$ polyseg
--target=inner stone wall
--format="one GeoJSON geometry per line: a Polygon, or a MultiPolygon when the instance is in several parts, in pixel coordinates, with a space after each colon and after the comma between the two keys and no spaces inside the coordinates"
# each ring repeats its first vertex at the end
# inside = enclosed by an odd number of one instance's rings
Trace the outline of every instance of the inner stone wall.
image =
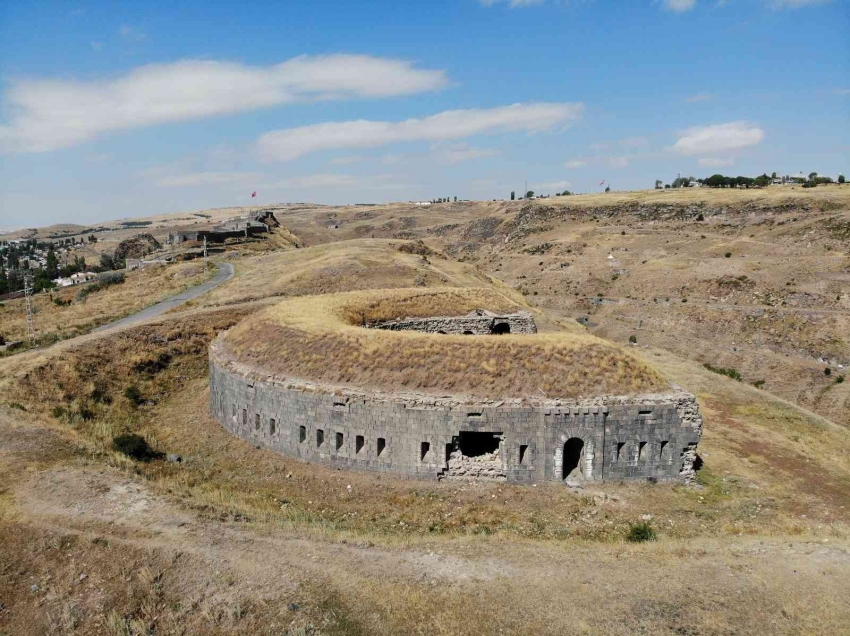
{"type": "Polygon", "coordinates": [[[398,331],[407,330],[438,334],[475,335],[505,334],[533,334],[538,332],[532,315],[526,312],[520,312],[513,314],[500,315],[483,310],[476,310],[465,316],[447,317],[407,318],[377,323],[369,326],[373,328],[398,331]]]}
{"type": "Polygon", "coordinates": [[[293,457],[343,468],[387,472],[411,478],[436,479],[447,477],[452,452],[456,450],[456,440],[462,431],[498,433],[502,436],[498,455],[503,467],[498,478],[517,483],[560,481],[564,478],[564,448],[570,440],[581,440],[580,466],[570,479],[584,481],[643,479],[669,480],[692,476],[702,421],[694,396],[683,392],[635,397],[603,397],[580,401],[550,401],[532,404],[519,400],[474,402],[409,395],[389,395],[342,390],[270,376],[229,359],[219,339],[210,348],[211,413],[227,430],[251,443],[293,457]]]}

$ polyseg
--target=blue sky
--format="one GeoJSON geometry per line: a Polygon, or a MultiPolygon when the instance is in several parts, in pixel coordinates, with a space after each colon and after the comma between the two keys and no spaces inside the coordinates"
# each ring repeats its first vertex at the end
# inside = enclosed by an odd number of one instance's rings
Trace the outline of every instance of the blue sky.
{"type": "Polygon", "coordinates": [[[583,0],[458,0],[441,2],[290,2],[0,3],[0,227],[36,226],[59,222],[89,223],[108,219],[251,203],[250,192],[259,191],[258,202],[311,201],[330,204],[428,199],[444,196],[479,199],[506,197],[525,183],[536,192],[595,191],[603,179],[615,189],[651,188],[656,178],[669,182],[679,173],[690,175],[817,172],[832,175],[850,170],[850,9],[846,0],[583,0]]]}

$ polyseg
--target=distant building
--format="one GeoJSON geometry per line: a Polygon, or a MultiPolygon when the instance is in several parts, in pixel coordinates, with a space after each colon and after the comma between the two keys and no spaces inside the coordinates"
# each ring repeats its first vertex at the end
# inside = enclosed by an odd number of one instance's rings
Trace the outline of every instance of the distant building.
{"type": "Polygon", "coordinates": [[[208,243],[220,243],[229,238],[247,237],[268,232],[270,227],[278,224],[272,211],[258,211],[249,215],[228,219],[219,225],[208,230],[186,231],[172,232],[169,236],[170,244],[178,244],[188,241],[202,241],[206,238],[208,243]]]}

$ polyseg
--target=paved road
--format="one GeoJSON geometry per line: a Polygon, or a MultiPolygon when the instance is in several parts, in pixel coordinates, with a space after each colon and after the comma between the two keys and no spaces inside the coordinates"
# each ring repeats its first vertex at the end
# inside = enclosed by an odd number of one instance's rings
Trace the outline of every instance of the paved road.
{"type": "Polygon", "coordinates": [[[210,280],[200,285],[188,289],[179,294],[168,298],[137,313],[114,322],[108,323],[93,330],[94,333],[118,327],[127,327],[161,315],[168,311],[204,294],[232,277],[234,273],[233,265],[229,263],[218,263],[218,273],[210,280]]]}

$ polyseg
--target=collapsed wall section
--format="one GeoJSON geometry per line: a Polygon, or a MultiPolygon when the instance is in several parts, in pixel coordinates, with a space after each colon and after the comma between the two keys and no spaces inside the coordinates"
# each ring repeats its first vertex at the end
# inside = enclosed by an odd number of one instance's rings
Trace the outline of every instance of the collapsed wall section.
{"type": "Polygon", "coordinates": [[[478,309],[465,316],[448,317],[407,318],[391,320],[370,325],[370,328],[398,331],[415,331],[436,334],[478,335],[534,334],[538,332],[532,315],[526,312],[502,315],[478,309]]]}
{"type": "Polygon", "coordinates": [[[296,458],[342,468],[375,471],[422,479],[461,478],[492,478],[517,483],[552,481],[572,482],[650,478],[662,481],[691,477],[702,423],[694,397],[686,392],[632,397],[605,397],[579,401],[531,404],[521,400],[474,402],[418,396],[398,396],[341,390],[269,376],[228,358],[218,340],[210,348],[210,397],[213,416],[231,433],[251,443],[296,458]],[[484,442],[464,442],[464,433],[469,440],[477,433],[484,442]],[[499,438],[488,448],[487,437],[499,438]]]}

